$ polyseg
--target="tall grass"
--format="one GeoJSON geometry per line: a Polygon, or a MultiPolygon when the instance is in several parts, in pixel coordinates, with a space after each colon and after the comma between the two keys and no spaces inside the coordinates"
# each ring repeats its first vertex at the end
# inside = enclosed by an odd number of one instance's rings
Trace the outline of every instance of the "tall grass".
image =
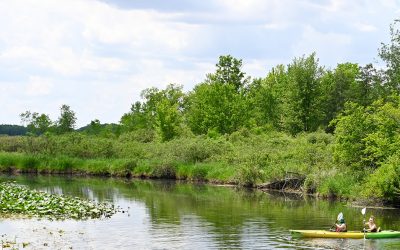
{"type": "Polygon", "coordinates": [[[301,173],[308,176],[307,183],[311,186],[323,186],[323,182],[317,174],[332,167],[332,135],[321,132],[309,134],[302,134],[294,137],[281,133],[272,131],[254,134],[244,129],[229,135],[217,136],[213,138],[206,136],[201,136],[186,138],[179,138],[163,143],[146,140],[140,141],[131,136],[122,136],[118,138],[102,138],[75,133],[57,136],[21,137],[0,137],[0,170],[5,171],[11,171],[50,173],[68,173],[156,178],[167,178],[224,183],[233,183],[241,185],[252,186],[260,183],[282,178],[289,172],[301,173]]]}

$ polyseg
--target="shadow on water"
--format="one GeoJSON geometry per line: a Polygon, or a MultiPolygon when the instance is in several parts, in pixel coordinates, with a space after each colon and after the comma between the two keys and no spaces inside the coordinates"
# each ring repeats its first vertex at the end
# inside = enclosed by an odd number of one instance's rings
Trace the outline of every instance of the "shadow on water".
{"type": "MultiPolygon", "coordinates": [[[[91,178],[68,176],[41,176],[21,175],[19,176],[3,176],[1,180],[14,180],[29,187],[47,192],[81,197],[98,201],[110,201],[129,210],[129,214],[119,214],[108,220],[98,222],[78,221],[69,221],[57,222],[30,220],[34,227],[51,227],[56,225],[66,232],[76,227],[83,229],[82,235],[90,235],[89,242],[77,242],[79,237],[71,233],[66,233],[64,237],[70,245],[76,248],[84,248],[90,246],[106,246],[126,249],[135,248],[163,248],[167,249],[178,248],[262,248],[266,249],[281,248],[312,249],[387,249],[400,248],[398,240],[382,240],[292,239],[288,229],[329,229],[339,212],[343,212],[350,230],[362,230],[362,216],[359,208],[348,207],[339,202],[315,200],[311,197],[304,197],[297,195],[283,195],[279,193],[266,193],[255,190],[171,181],[139,180],[135,179],[131,180],[106,178],[91,178]],[[106,234],[102,232],[102,228],[113,232],[106,234]]],[[[368,209],[367,214],[374,214],[381,228],[400,230],[400,210],[386,210],[368,209]]],[[[39,239],[27,239],[37,243],[39,239]]],[[[15,228],[17,233],[22,228],[15,228]]]]}

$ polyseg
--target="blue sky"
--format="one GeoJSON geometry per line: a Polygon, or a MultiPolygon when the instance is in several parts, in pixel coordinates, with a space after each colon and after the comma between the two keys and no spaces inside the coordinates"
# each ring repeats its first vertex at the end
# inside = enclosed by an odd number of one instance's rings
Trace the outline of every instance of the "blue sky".
{"type": "Polygon", "coordinates": [[[48,114],[53,120],[57,119],[61,104],[70,105],[77,115],[77,127],[82,126],[97,118],[103,123],[118,122],[123,113],[128,112],[133,102],[140,100],[140,91],[150,87],[164,88],[169,83],[183,84],[186,91],[191,90],[194,85],[204,80],[207,73],[213,72],[219,56],[229,54],[243,60],[243,70],[251,77],[264,77],[274,65],[290,63],[293,58],[316,52],[321,64],[332,69],[337,63],[352,62],[362,65],[369,63],[383,64],[378,60],[377,52],[382,42],[389,41],[389,25],[400,16],[400,1],[390,0],[375,1],[371,0],[320,0],[195,0],[134,0],[130,1],[122,0],[15,0],[0,2],[0,124],[20,124],[19,114],[27,110],[48,114]]]}

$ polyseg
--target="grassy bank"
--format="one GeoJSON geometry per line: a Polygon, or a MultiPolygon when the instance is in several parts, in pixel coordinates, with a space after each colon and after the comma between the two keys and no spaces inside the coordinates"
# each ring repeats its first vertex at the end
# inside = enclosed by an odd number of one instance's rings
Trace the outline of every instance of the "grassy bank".
{"type": "Polygon", "coordinates": [[[0,136],[0,171],[7,172],[51,173],[63,173],[128,177],[163,178],[252,186],[284,179],[290,172],[305,176],[305,180],[301,187],[302,191],[324,197],[376,199],[393,201],[396,197],[396,185],[391,185],[398,180],[396,176],[399,159],[393,156],[391,161],[376,170],[369,168],[353,168],[335,159],[335,139],[333,135],[320,132],[300,134],[294,137],[283,133],[272,131],[251,131],[244,129],[229,135],[219,136],[194,136],[176,139],[166,142],[148,141],[134,133],[129,133],[116,137],[105,138],[76,133],[61,135],[51,135],[16,137],[0,136]]]}
{"type": "Polygon", "coordinates": [[[284,178],[288,172],[294,172],[307,176],[304,188],[309,191],[318,192],[324,195],[330,195],[334,192],[339,195],[345,195],[351,191],[337,190],[328,181],[335,178],[340,171],[333,163],[332,154],[333,136],[322,132],[306,134],[301,134],[296,137],[277,132],[259,133],[242,130],[229,135],[212,138],[205,136],[175,139],[165,143],[153,142],[142,142],[133,134],[126,134],[116,138],[99,138],[76,133],[60,136],[18,137],[0,137],[0,170],[5,171],[34,172],[41,173],[68,173],[117,176],[130,176],[154,178],[166,178],[225,183],[252,186],[265,182],[284,178]]]}
{"type": "Polygon", "coordinates": [[[92,175],[108,176],[127,177],[162,178],[191,180],[227,183],[234,183],[235,169],[222,164],[212,163],[182,163],[164,162],[144,160],[139,162],[134,159],[109,159],[103,158],[91,159],[87,159],[65,156],[51,156],[39,154],[32,155],[24,153],[18,153],[0,152],[0,172],[21,173],[63,174],[92,175]]]}

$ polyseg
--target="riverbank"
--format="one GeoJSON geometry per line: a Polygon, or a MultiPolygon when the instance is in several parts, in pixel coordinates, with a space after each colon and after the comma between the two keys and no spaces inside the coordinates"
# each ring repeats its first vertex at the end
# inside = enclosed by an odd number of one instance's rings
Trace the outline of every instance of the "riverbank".
{"type": "MultiPolygon", "coordinates": [[[[127,134],[122,135],[117,138],[106,138],[90,136],[79,133],[54,136],[14,137],[0,136],[0,172],[12,173],[68,174],[148,178],[171,179],[255,187],[262,184],[285,180],[290,174],[294,173],[305,177],[295,189],[305,193],[327,198],[349,199],[364,198],[370,198],[371,193],[362,192],[367,178],[372,173],[349,168],[337,163],[333,155],[335,144],[333,135],[320,132],[304,134],[300,134],[295,137],[274,131],[259,133],[242,130],[228,135],[215,137],[201,136],[186,138],[179,138],[166,142],[142,142],[127,134]]],[[[291,185],[285,187],[294,189],[291,185]]],[[[382,200],[386,197],[376,197],[382,200]]]]}

